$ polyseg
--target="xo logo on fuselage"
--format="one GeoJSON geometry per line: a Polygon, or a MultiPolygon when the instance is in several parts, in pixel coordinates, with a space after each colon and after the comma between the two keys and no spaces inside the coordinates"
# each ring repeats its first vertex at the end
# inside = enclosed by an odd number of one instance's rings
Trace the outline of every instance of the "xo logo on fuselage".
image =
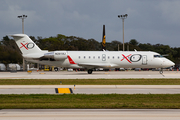
{"type": "Polygon", "coordinates": [[[138,62],[142,57],[143,56],[139,54],[135,54],[130,57],[130,61],[134,62],[138,62]]]}
{"type": "Polygon", "coordinates": [[[129,63],[136,62],[140,61],[142,57],[142,55],[138,54],[130,55],[132,54],[130,54],[126,56],[123,54],[122,53],[123,59],[120,60],[123,61],[124,59],[128,61],[129,63]],[[130,57],[130,58],[129,59],[129,57],[130,57]]]}

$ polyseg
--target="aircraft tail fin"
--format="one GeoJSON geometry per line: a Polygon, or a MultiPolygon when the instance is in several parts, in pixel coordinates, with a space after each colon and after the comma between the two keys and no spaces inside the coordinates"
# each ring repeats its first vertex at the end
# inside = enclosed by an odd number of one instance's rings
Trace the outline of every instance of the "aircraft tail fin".
{"type": "Polygon", "coordinates": [[[103,30],[102,43],[102,49],[103,51],[106,50],[106,42],[105,29],[105,25],[103,25],[103,30]]]}
{"type": "Polygon", "coordinates": [[[41,50],[29,37],[25,34],[12,34],[14,35],[8,35],[12,37],[13,37],[16,43],[23,55],[34,53],[41,52],[41,50]]]}

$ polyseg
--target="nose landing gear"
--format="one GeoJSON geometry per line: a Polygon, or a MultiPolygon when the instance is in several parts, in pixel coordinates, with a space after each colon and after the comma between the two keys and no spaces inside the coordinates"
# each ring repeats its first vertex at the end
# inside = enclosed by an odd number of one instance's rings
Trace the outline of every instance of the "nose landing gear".
{"type": "Polygon", "coordinates": [[[161,68],[159,72],[164,78],[165,76],[163,74],[163,68],[161,68]]]}
{"type": "Polygon", "coordinates": [[[161,68],[159,72],[161,74],[163,74],[163,69],[161,68]]]}

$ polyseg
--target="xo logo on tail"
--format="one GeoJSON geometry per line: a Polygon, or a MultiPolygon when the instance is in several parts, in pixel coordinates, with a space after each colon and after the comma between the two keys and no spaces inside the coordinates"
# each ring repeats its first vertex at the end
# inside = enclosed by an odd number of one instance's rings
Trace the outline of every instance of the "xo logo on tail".
{"type": "Polygon", "coordinates": [[[21,43],[22,46],[19,48],[23,48],[23,46],[26,50],[34,48],[35,44],[34,46],[34,43],[27,43],[25,44],[21,43]]]}

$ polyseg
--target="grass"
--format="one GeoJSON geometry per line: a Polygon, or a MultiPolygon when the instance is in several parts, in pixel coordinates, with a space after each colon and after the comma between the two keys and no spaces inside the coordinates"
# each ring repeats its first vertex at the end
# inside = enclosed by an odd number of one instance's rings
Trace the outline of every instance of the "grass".
{"type": "MultiPolygon", "coordinates": [[[[180,94],[133,94],[129,95],[125,94],[102,94],[96,95],[76,94],[62,94],[64,95],[56,94],[52,95],[46,94],[42,94],[20,95],[4,95],[0,94],[0,109],[180,109],[180,94]]],[[[63,85],[118,85],[180,85],[180,79],[67,79],[63,80],[55,79],[0,79],[0,85],[59,85],[61,80],[63,85]]]]}
{"type": "Polygon", "coordinates": [[[62,83],[62,85],[180,85],[180,80],[179,78],[177,79],[61,79],[63,80],[57,79],[0,79],[0,85],[59,85],[61,81],[62,83]]]}
{"type": "Polygon", "coordinates": [[[133,94],[129,95],[123,94],[103,94],[95,95],[75,94],[68,94],[58,95],[60,94],[55,95],[39,94],[32,94],[30,95],[0,95],[0,109],[180,109],[180,94],[157,94],[159,95],[153,94],[133,94]]]}

